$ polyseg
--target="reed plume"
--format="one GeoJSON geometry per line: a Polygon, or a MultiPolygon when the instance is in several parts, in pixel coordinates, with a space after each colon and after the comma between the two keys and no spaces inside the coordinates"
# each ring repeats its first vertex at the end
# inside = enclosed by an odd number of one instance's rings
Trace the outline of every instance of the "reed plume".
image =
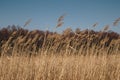
{"type": "Polygon", "coordinates": [[[30,23],[32,20],[33,19],[28,19],[25,23],[23,27],[25,27],[30,24],[30,23]]]}
{"type": "Polygon", "coordinates": [[[110,27],[109,25],[106,25],[103,30],[103,31],[107,31],[110,27]]]}
{"type": "Polygon", "coordinates": [[[65,14],[61,15],[58,19],[58,23],[64,20],[64,17],[67,15],[65,14]]]}
{"type": "Polygon", "coordinates": [[[114,26],[118,26],[119,21],[120,23],[120,18],[119,18],[115,20],[113,24],[114,26]]]}
{"type": "Polygon", "coordinates": [[[64,14],[58,18],[58,22],[56,28],[60,27],[64,24],[63,19],[64,21],[65,14],[64,14]]]}
{"type": "Polygon", "coordinates": [[[59,22],[56,27],[56,28],[60,27],[65,23],[63,22],[59,22]]]}
{"type": "Polygon", "coordinates": [[[96,27],[98,25],[97,21],[96,23],[94,23],[92,27],[96,27]]]}

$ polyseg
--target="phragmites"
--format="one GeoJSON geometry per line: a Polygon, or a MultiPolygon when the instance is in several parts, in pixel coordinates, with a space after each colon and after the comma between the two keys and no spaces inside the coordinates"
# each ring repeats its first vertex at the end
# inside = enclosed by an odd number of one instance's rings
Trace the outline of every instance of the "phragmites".
{"type": "Polygon", "coordinates": [[[64,18],[66,14],[61,15],[58,19],[58,23],[64,20],[64,18]]]}
{"type": "Polygon", "coordinates": [[[37,42],[37,40],[38,40],[40,35],[38,34],[36,34],[32,40],[31,43],[37,42]]]}
{"type": "Polygon", "coordinates": [[[81,28],[78,28],[75,30],[75,34],[79,34],[81,32],[80,29],[81,28]]]}
{"type": "Polygon", "coordinates": [[[103,31],[107,31],[110,27],[109,25],[106,25],[103,30],[103,31]]]}
{"type": "Polygon", "coordinates": [[[98,25],[97,21],[96,23],[94,23],[92,27],[96,27],[98,25]]]}
{"type": "Polygon", "coordinates": [[[67,29],[63,31],[63,35],[69,35],[72,31],[72,29],[71,28],[67,28],[67,29]]]}
{"type": "Polygon", "coordinates": [[[120,21],[120,16],[119,18],[115,20],[113,24],[114,26],[118,26],[118,24],[120,21]]]}
{"type": "Polygon", "coordinates": [[[56,28],[60,27],[64,24],[63,19],[64,21],[65,14],[64,14],[58,18],[58,20],[56,28]]]}
{"type": "Polygon", "coordinates": [[[63,22],[59,22],[56,27],[56,28],[60,27],[65,23],[63,22]]]}
{"type": "MultiPolygon", "coordinates": [[[[106,48],[108,44],[109,46],[112,39],[116,40],[118,42],[117,40],[119,35],[115,34],[112,37],[111,33],[105,32],[97,32],[90,30],[89,31],[89,37],[87,31],[89,30],[85,30],[83,31],[78,28],[74,31],[73,32],[71,28],[68,28],[64,30],[62,34],[47,32],[43,31],[43,32],[38,31],[40,30],[35,30],[29,31],[24,34],[17,35],[17,32],[15,31],[10,33],[12,34],[8,36],[10,38],[6,40],[5,43],[1,43],[4,49],[5,50],[10,47],[11,48],[13,48],[10,50],[16,50],[20,52],[30,51],[32,52],[36,51],[37,52],[42,50],[46,50],[47,49],[49,51],[58,52],[63,51],[67,49],[66,45],[70,44],[70,48],[68,49],[72,50],[73,49],[71,48],[76,49],[72,51],[76,52],[80,50],[83,45],[84,47],[85,48],[81,51],[86,53],[87,50],[86,49],[87,46],[91,48],[92,48],[92,46],[96,45],[96,47],[102,47],[100,46],[105,45],[106,48]],[[75,35],[77,34],[78,36],[75,35]],[[5,45],[4,47],[3,45],[5,45]]],[[[107,31],[109,29],[109,25],[107,25],[104,27],[104,31],[107,31]]],[[[23,29],[23,31],[21,32],[27,31],[23,29]]],[[[3,36],[5,34],[4,32],[3,36]]],[[[79,53],[82,54],[84,53],[79,53]]]]}
{"type": "Polygon", "coordinates": [[[18,34],[17,33],[17,31],[15,31],[11,34],[14,35],[18,34]]]}
{"type": "Polygon", "coordinates": [[[25,28],[28,24],[29,25],[32,20],[33,19],[29,19],[25,22],[24,26],[25,28]]]}
{"type": "MultiPolygon", "coordinates": [[[[52,52],[63,52],[67,50],[65,49],[71,50],[70,53],[72,53],[72,48],[75,49],[73,54],[76,53],[78,53],[82,48],[82,53],[79,54],[82,54],[87,52],[90,51],[85,49],[92,49],[92,47],[96,47],[94,49],[100,48],[98,50],[102,48],[103,46],[109,53],[113,53],[115,52],[110,52],[107,49],[111,49],[109,47],[110,44],[114,44],[115,45],[112,46],[120,51],[120,47],[119,44],[117,48],[116,48],[116,44],[113,43],[112,39],[113,40],[117,41],[117,43],[120,43],[120,40],[118,42],[118,38],[119,40],[120,38],[120,34],[108,31],[110,27],[111,26],[107,25],[101,30],[103,31],[96,31],[88,29],[84,30],[82,30],[79,28],[78,28],[75,30],[73,30],[70,28],[65,29],[62,33],[52,32],[48,31],[34,30],[30,31],[23,28],[18,28],[18,29],[14,27],[15,28],[6,28],[0,29],[0,50],[2,53],[2,49],[5,48],[4,50],[6,50],[6,48],[9,48],[14,51],[17,50],[17,51],[22,53],[22,50],[25,54],[25,51],[29,52],[30,50],[30,54],[34,52],[34,51],[38,53],[43,51],[46,50],[52,52]],[[65,46],[69,45],[70,47],[68,48],[65,46]],[[3,46],[4,44],[5,46],[5,47],[3,46]]],[[[63,15],[58,18],[58,22],[55,29],[57,29],[57,27],[61,27],[63,25],[64,21],[63,22],[64,18],[65,15],[63,15]]],[[[25,23],[24,27],[28,25],[31,21],[31,19],[30,19],[25,23]]],[[[93,24],[91,28],[94,27],[95,27],[99,24],[96,22],[97,23],[93,24]]],[[[115,24],[118,23],[118,22],[120,18],[118,18],[115,23],[115,24]]],[[[114,51],[113,48],[111,51],[114,51]]],[[[119,51],[118,53],[120,53],[119,51]]]]}

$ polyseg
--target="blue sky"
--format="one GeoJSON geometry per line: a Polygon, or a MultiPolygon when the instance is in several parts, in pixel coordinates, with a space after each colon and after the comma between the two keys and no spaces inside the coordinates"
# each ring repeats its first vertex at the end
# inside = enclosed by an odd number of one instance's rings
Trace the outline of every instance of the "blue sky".
{"type": "Polygon", "coordinates": [[[91,28],[92,25],[97,22],[99,23],[95,30],[101,30],[104,26],[109,24],[110,25],[112,30],[119,32],[120,32],[120,23],[117,27],[113,27],[112,24],[114,21],[116,19],[120,17],[120,0],[0,0],[0,27],[6,27],[7,25],[11,25],[15,24],[16,25],[23,26],[25,22],[29,19],[32,19],[32,21],[26,28],[31,30],[35,29],[46,30],[46,27],[49,27],[49,30],[52,31],[56,25],[57,24],[57,20],[59,17],[60,16],[65,13],[66,15],[64,19],[64,25],[58,29],[57,30],[57,31],[61,31],[69,27],[71,27],[73,30],[77,28],[85,29],[87,28],[91,28]]]}

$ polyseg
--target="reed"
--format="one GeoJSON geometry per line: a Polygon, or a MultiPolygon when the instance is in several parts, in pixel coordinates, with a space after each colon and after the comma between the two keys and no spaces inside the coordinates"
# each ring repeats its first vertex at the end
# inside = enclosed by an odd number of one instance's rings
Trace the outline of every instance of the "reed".
{"type": "MultiPolygon", "coordinates": [[[[115,32],[108,32],[109,28],[110,30],[110,26],[106,25],[102,31],[86,30],[80,30],[78,27],[74,32],[70,27],[65,30],[60,34],[56,32],[44,31],[38,30],[34,30],[30,31],[23,28],[18,28],[14,26],[7,28],[0,29],[0,80],[119,80],[120,78],[120,62],[119,64],[120,58],[120,34],[119,34],[115,32]]],[[[61,23],[58,27],[62,26],[64,17],[64,15],[58,19],[58,24],[61,23]]],[[[96,22],[93,26],[94,27],[98,26],[96,22]]],[[[28,21],[25,26],[30,22],[31,21],[28,21]]]]}
{"type": "Polygon", "coordinates": [[[52,55],[54,56],[50,56],[40,55],[42,56],[30,57],[32,58],[23,56],[19,57],[16,56],[12,57],[4,57],[0,58],[0,80],[100,80],[119,80],[120,78],[120,62],[119,64],[120,59],[120,55],[112,55],[106,56],[108,55],[100,56],[63,56],[58,56],[52,55]]]}

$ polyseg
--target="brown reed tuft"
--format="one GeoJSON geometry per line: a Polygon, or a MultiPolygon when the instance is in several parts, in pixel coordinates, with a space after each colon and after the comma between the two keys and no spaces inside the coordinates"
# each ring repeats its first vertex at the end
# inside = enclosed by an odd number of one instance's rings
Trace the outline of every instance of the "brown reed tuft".
{"type": "Polygon", "coordinates": [[[118,26],[119,21],[120,23],[120,18],[116,19],[113,23],[114,26],[118,26]]]}
{"type": "Polygon", "coordinates": [[[66,14],[64,14],[58,18],[58,20],[56,28],[60,27],[65,23],[63,21],[66,14]]]}
{"type": "Polygon", "coordinates": [[[92,27],[97,27],[98,23],[96,23],[98,22],[94,23],[92,27]]]}
{"type": "Polygon", "coordinates": [[[103,31],[107,31],[110,27],[109,25],[106,25],[103,30],[103,31]]]}
{"type": "Polygon", "coordinates": [[[56,27],[56,28],[60,27],[65,23],[63,22],[59,22],[56,27]]]}
{"type": "Polygon", "coordinates": [[[58,19],[58,23],[64,20],[64,17],[67,15],[65,14],[61,15],[58,19]]]}

